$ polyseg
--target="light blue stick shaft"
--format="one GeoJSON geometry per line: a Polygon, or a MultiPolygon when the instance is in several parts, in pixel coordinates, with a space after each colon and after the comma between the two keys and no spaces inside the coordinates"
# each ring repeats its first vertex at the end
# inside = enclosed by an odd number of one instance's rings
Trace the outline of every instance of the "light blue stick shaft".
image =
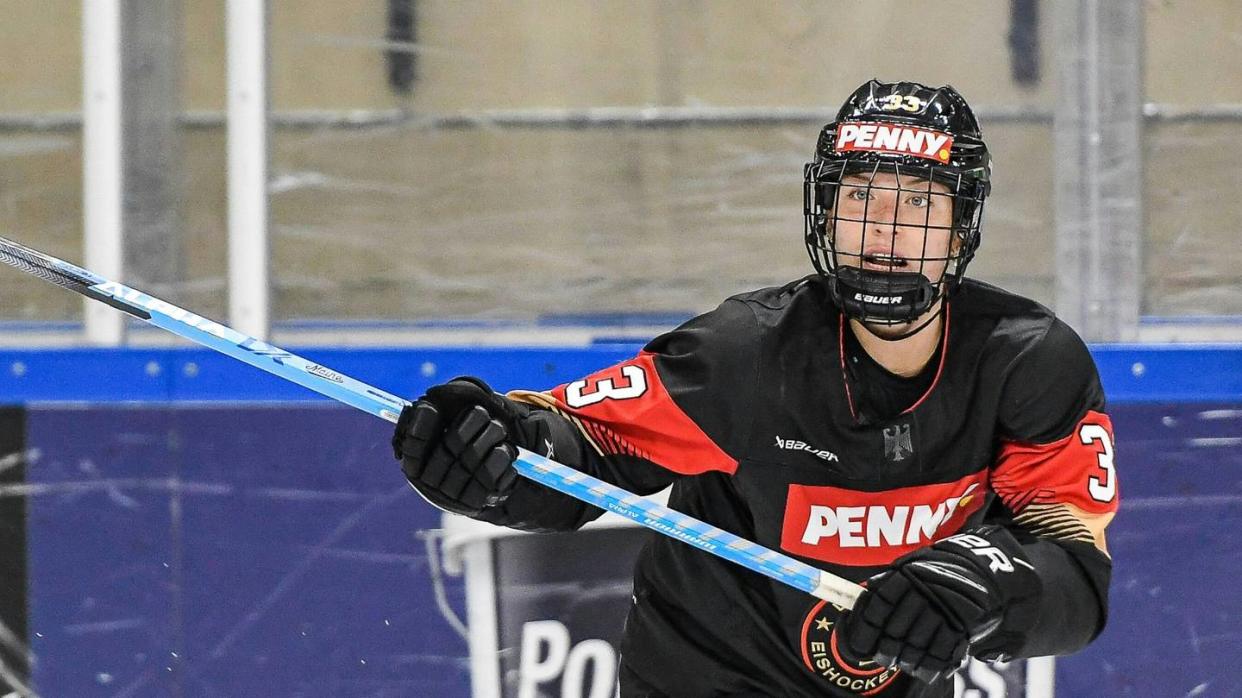
{"type": "MultiPolygon", "coordinates": [[[[346,404],[394,423],[407,401],[257,339],[79,267],[0,237],[0,261],[105,303],[163,329],[346,404]]],[[[524,449],[520,449],[514,465],[519,474],[575,498],[626,517],[661,534],[674,538],[840,606],[851,608],[863,590],[859,585],[801,562],[524,449]]]]}

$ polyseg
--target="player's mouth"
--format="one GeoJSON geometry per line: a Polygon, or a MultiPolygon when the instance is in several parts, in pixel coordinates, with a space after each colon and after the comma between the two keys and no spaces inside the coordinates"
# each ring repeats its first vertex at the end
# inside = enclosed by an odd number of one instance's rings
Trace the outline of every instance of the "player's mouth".
{"type": "Polygon", "coordinates": [[[876,269],[886,271],[907,267],[909,262],[904,258],[885,253],[869,253],[862,256],[863,268],[876,269]]]}

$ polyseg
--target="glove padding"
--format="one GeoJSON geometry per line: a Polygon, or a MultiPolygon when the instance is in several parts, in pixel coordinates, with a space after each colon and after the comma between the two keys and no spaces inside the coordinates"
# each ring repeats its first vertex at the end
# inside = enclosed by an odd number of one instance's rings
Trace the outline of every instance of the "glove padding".
{"type": "Polygon", "coordinates": [[[897,559],[889,569],[871,578],[856,606],[836,625],[840,650],[856,659],[872,659],[884,665],[895,666],[929,684],[948,676],[963,665],[971,649],[997,632],[1004,623],[1006,633],[1032,626],[1034,622],[1031,600],[1039,598],[1042,583],[1026,560],[1020,544],[1006,529],[996,526],[983,526],[948,538],[897,559]]]}
{"type": "Polygon", "coordinates": [[[394,452],[408,481],[424,497],[439,508],[468,516],[475,516],[485,509],[503,503],[515,487],[518,475],[512,464],[516,457],[515,436],[519,431],[518,422],[531,410],[495,393],[481,379],[461,377],[430,389],[413,404],[402,409],[392,441],[394,452]]]}

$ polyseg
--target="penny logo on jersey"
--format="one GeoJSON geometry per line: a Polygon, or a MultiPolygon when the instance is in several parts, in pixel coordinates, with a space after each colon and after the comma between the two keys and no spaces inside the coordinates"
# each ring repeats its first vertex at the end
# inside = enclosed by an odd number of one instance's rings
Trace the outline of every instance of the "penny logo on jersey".
{"type": "Polygon", "coordinates": [[[854,664],[846,661],[841,655],[837,646],[837,638],[832,631],[836,621],[844,610],[841,606],[820,600],[809,612],[803,623],[801,633],[801,650],[805,666],[832,685],[859,695],[872,695],[891,684],[901,672],[896,668],[883,666],[868,660],[854,664]]]}
{"type": "Polygon", "coordinates": [[[909,126],[856,122],[845,122],[838,125],[834,147],[837,152],[864,151],[913,156],[945,164],[949,163],[953,137],[949,134],[937,131],[909,126]]]}
{"type": "Polygon", "coordinates": [[[828,486],[789,485],[781,541],[781,549],[800,556],[853,566],[885,565],[905,554],[958,531],[969,516],[984,504],[983,487],[987,471],[981,471],[954,482],[909,487],[877,492],[867,492],[828,486]]]}

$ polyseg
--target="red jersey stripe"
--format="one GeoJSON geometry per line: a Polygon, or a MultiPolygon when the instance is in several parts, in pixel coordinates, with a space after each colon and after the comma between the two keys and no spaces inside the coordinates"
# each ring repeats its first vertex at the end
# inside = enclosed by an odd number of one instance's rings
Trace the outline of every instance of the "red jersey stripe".
{"type": "Polygon", "coordinates": [[[1031,504],[1065,503],[1091,513],[1116,512],[1118,505],[1117,478],[1113,462],[1113,429],[1108,415],[1093,410],[1087,412],[1068,436],[1050,443],[1035,444],[1012,441],[1003,442],[991,477],[993,489],[1013,512],[1017,513],[1031,504]]]}
{"type": "Polygon", "coordinates": [[[556,387],[551,392],[558,410],[581,421],[592,439],[606,453],[638,456],[678,474],[693,475],[713,471],[735,473],[738,462],[727,454],[676,404],[658,373],[654,354],[643,352],[636,357],[595,373],[583,379],[556,387]]]}

